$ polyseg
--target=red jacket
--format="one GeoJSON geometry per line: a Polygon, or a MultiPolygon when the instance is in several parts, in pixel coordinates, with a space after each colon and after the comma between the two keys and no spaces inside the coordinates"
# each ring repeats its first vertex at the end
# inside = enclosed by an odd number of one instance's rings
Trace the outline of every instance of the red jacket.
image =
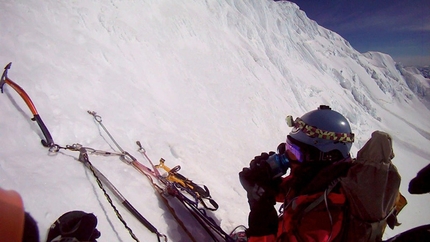
{"type": "MultiPolygon", "coordinates": [[[[319,198],[323,198],[324,191],[309,195],[302,195],[289,199],[288,205],[285,205],[283,214],[279,219],[277,236],[271,235],[256,237],[251,237],[247,240],[250,242],[309,242],[313,241],[324,242],[332,241],[340,234],[343,218],[343,209],[346,199],[343,193],[330,192],[327,196],[327,203],[323,200],[313,208],[306,212],[304,211],[308,206],[310,204],[319,198]],[[326,203],[329,209],[326,208],[326,203]]],[[[277,197],[278,202],[284,202],[283,194],[277,197]]]]}

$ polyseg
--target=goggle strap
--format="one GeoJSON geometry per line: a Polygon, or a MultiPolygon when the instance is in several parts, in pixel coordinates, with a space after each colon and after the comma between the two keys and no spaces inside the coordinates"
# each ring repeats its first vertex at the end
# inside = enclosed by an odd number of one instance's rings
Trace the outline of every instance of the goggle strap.
{"type": "Polygon", "coordinates": [[[346,143],[350,143],[354,142],[354,134],[352,133],[338,133],[330,131],[323,130],[318,128],[317,127],[306,124],[302,119],[298,118],[297,117],[293,124],[296,129],[300,130],[306,134],[308,136],[312,138],[319,138],[323,139],[336,141],[346,143]]]}

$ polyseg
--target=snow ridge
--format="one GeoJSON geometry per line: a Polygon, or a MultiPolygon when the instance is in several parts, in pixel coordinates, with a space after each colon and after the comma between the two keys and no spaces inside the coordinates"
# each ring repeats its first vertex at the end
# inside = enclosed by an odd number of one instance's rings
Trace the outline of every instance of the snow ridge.
{"type": "MultiPolygon", "coordinates": [[[[401,226],[394,231],[387,230],[386,237],[424,223],[430,215],[424,196],[408,196],[406,183],[428,162],[430,139],[430,111],[425,105],[428,100],[428,81],[397,65],[390,56],[378,52],[359,53],[341,36],[318,25],[294,4],[288,1],[234,0],[219,1],[180,0],[176,1],[160,0],[124,1],[119,0],[69,1],[2,1],[0,21],[0,59],[3,64],[14,62],[8,76],[25,89],[32,99],[55,141],[62,146],[78,143],[95,149],[112,151],[114,147],[87,113],[90,109],[102,116],[104,124],[123,148],[138,158],[135,141],[139,139],[153,161],[163,157],[169,166],[182,165],[181,173],[197,183],[207,185],[221,208],[212,215],[228,233],[237,225],[247,223],[248,206],[245,193],[238,180],[238,173],[258,153],[275,149],[290,130],[284,122],[285,115],[300,116],[324,103],[348,117],[357,139],[352,150],[353,156],[377,128],[393,135],[395,155],[394,162],[403,178],[401,188],[409,203],[400,216],[401,226]]],[[[26,209],[37,220],[43,241],[51,223],[63,213],[77,209],[97,214],[103,241],[130,241],[129,235],[110,208],[92,176],[77,160],[78,153],[65,151],[52,155],[38,142],[42,135],[19,96],[6,85],[5,93],[0,96],[0,187],[16,190],[22,195],[26,209]]],[[[91,161],[151,223],[168,236],[170,241],[189,241],[158,198],[144,176],[114,157],[89,156],[91,161]]],[[[120,207],[123,216],[138,237],[145,242],[156,238],[120,207]]],[[[208,239],[192,218],[184,217],[200,242],[208,239]]]]}

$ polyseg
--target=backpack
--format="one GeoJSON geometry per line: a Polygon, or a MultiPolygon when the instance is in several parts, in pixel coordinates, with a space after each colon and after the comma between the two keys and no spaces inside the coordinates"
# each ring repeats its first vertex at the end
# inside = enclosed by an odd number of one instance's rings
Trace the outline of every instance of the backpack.
{"type": "Polygon", "coordinates": [[[396,216],[403,206],[406,205],[406,199],[400,194],[399,190],[401,178],[396,167],[391,161],[394,157],[392,145],[392,140],[389,134],[381,131],[375,131],[365,145],[358,151],[356,159],[345,177],[341,177],[339,181],[342,191],[345,195],[347,202],[347,207],[342,228],[342,232],[341,241],[381,241],[386,226],[391,220],[390,227],[398,226],[396,216]],[[400,207],[395,205],[399,203],[399,199],[403,203],[400,207]]]}
{"type": "MultiPolygon", "coordinates": [[[[339,190],[344,194],[346,201],[343,211],[343,219],[340,231],[333,241],[340,242],[348,241],[359,242],[365,242],[382,241],[382,236],[388,223],[392,229],[395,225],[398,225],[396,216],[407,203],[405,198],[400,194],[399,190],[401,178],[395,166],[391,161],[394,157],[392,146],[392,141],[390,135],[381,131],[375,131],[365,145],[357,152],[357,157],[352,163],[345,176],[338,178],[330,184],[323,194],[315,199],[304,208],[301,216],[312,212],[319,207],[325,202],[327,207],[327,196],[334,190],[339,190]]],[[[327,241],[332,241],[330,237],[327,241]]]]}

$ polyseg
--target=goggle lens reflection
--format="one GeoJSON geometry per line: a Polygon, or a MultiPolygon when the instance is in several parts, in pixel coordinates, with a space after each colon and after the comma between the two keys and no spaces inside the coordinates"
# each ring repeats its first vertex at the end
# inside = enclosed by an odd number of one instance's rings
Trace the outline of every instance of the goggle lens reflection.
{"type": "Polygon", "coordinates": [[[294,156],[294,160],[301,162],[305,161],[304,160],[304,156],[303,153],[301,149],[298,145],[293,144],[289,139],[287,139],[286,146],[286,148],[285,146],[287,152],[291,154],[290,155],[294,156]]]}

